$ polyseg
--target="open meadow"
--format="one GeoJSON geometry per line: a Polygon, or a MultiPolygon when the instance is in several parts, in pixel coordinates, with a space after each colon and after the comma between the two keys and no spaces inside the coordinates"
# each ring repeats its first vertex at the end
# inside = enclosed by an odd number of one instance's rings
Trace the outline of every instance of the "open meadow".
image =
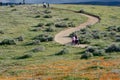
{"type": "MultiPolygon", "coordinates": [[[[106,6],[79,5],[67,5],[59,4],[49,5],[52,7],[61,8],[59,9],[46,8],[40,7],[43,5],[37,4],[31,5],[18,5],[4,6],[0,6],[0,80],[120,80],[120,7],[106,6]],[[54,41],[54,36],[61,31],[65,29],[70,28],[76,27],[83,23],[87,21],[88,18],[80,13],[76,13],[71,11],[65,10],[61,9],[66,9],[78,11],[83,10],[90,13],[100,16],[101,20],[97,23],[93,25],[88,25],[87,27],[74,33],[78,36],[80,44],[86,44],[89,46],[85,48],[63,45],[58,43],[54,41]]],[[[74,34],[73,32],[70,36],[74,34]]]]}

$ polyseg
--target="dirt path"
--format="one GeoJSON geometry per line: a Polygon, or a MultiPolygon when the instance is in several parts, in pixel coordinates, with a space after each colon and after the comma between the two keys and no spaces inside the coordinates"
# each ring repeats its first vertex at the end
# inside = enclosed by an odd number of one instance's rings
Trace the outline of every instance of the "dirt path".
{"type": "MultiPolygon", "coordinates": [[[[97,18],[89,15],[83,14],[81,12],[81,15],[85,16],[89,19],[87,21],[81,24],[77,27],[73,28],[69,28],[62,31],[55,35],[55,36],[54,40],[58,43],[65,45],[71,45],[72,40],[71,39],[69,36],[68,38],[69,34],[70,34],[76,31],[78,31],[83,28],[84,28],[88,25],[92,25],[98,22],[100,20],[97,18]]],[[[75,47],[79,47],[83,48],[87,46],[86,44],[78,44],[80,45],[75,45],[75,47]]]]}

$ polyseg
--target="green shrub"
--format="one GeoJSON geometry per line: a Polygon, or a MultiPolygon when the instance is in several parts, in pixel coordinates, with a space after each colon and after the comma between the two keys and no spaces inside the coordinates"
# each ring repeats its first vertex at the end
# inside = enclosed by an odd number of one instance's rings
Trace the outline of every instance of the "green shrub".
{"type": "Polygon", "coordinates": [[[0,30],[0,34],[4,34],[4,31],[0,30]]]}
{"type": "Polygon", "coordinates": [[[86,28],[91,28],[92,26],[91,25],[87,25],[86,28]]]}
{"type": "Polygon", "coordinates": [[[30,31],[35,31],[36,32],[41,30],[43,28],[40,27],[38,27],[30,31]]]}
{"type": "Polygon", "coordinates": [[[81,59],[87,59],[94,56],[93,55],[93,54],[89,52],[85,52],[85,53],[81,55],[81,59]]]}
{"type": "Polygon", "coordinates": [[[33,38],[36,40],[40,40],[40,42],[53,41],[53,37],[50,35],[45,34],[41,34],[33,38]]]}
{"type": "Polygon", "coordinates": [[[116,36],[116,32],[114,31],[110,31],[112,32],[108,32],[109,38],[112,38],[110,39],[114,38],[115,34],[116,36]]]}
{"type": "Polygon", "coordinates": [[[96,39],[100,39],[101,37],[100,31],[96,30],[93,30],[92,33],[93,38],[96,39]]]}
{"type": "Polygon", "coordinates": [[[37,47],[31,50],[34,52],[38,52],[45,51],[45,47],[44,46],[41,46],[37,47]]]}
{"type": "Polygon", "coordinates": [[[104,56],[105,54],[105,50],[103,49],[101,49],[95,46],[92,46],[88,47],[85,51],[85,52],[89,52],[93,54],[93,56],[104,56]]]}
{"type": "Polygon", "coordinates": [[[106,32],[100,32],[101,37],[109,37],[108,32],[104,31],[106,32]]]}
{"type": "Polygon", "coordinates": [[[104,69],[104,67],[100,66],[92,66],[87,69],[96,69],[94,70],[99,69],[104,69]]]}
{"type": "Polygon", "coordinates": [[[74,32],[70,34],[69,37],[71,37],[71,38],[75,35],[77,34],[74,32]]]}
{"type": "Polygon", "coordinates": [[[40,40],[35,40],[31,42],[26,44],[27,45],[36,45],[40,44],[40,40]]]}
{"type": "Polygon", "coordinates": [[[48,23],[44,26],[51,26],[55,24],[51,22],[52,23],[48,23]]]}
{"type": "Polygon", "coordinates": [[[109,31],[117,31],[117,30],[116,26],[110,26],[106,29],[109,31]]]}
{"type": "Polygon", "coordinates": [[[87,46],[86,52],[90,52],[91,53],[96,52],[94,51],[98,48],[94,46],[89,46],[88,48],[87,46]]]}
{"type": "Polygon", "coordinates": [[[111,44],[113,45],[109,45],[105,50],[107,52],[120,52],[120,45],[118,44],[111,44]]]}
{"type": "Polygon", "coordinates": [[[85,28],[81,29],[80,30],[80,34],[87,34],[85,33],[89,31],[85,28]]]}
{"type": "Polygon", "coordinates": [[[15,7],[15,5],[10,5],[10,7],[15,7]]]}
{"type": "Polygon", "coordinates": [[[52,15],[44,15],[43,18],[52,18],[52,15]]]}
{"type": "Polygon", "coordinates": [[[62,55],[70,53],[68,52],[70,51],[66,48],[63,49],[55,54],[56,55],[62,55]]]}
{"type": "Polygon", "coordinates": [[[25,54],[25,55],[14,58],[17,59],[24,59],[31,58],[33,56],[30,54],[25,54]]]}
{"type": "Polygon", "coordinates": [[[105,50],[100,49],[96,49],[93,53],[94,56],[104,56],[105,54],[105,50]]]}
{"type": "Polygon", "coordinates": [[[42,11],[46,14],[48,14],[52,12],[49,10],[46,10],[42,11]]]}
{"type": "Polygon", "coordinates": [[[116,37],[115,40],[116,42],[120,42],[120,37],[116,37]]]}
{"type": "Polygon", "coordinates": [[[75,27],[75,24],[73,22],[69,22],[68,25],[68,27],[75,27]]]}
{"type": "Polygon", "coordinates": [[[33,18],[40,18],[40,15],[37,15],[33,18]]]}
{"type": "Polygon", "coordinates": [[[118,28],[117,26],[117,31],[120,32],[120,25],[118,28]]]}
{"type": "Polygon", "coordinates": [[[90,38],[87,38],[83,35],[79,37],[79,43],[82,44],[89,44],[90,42],[90,38]]]}
{"type": "Polygon", "coordinates": [[[87,78],[83,78],[77,77],[67,76],[62,79],[63,80],[90,80],[87,78]]]}
{"type": "Polygon", "coordinates": [[[43,27],[44,25],[44,23],[39,23],[39,24],[34,27],[43,27]]]}
{"type": "Polygon", "coordinates": [[[16,44],[15,40],[5,39],[1,42],[0,41],[0,45],[16,45],[16,44]]]}
{"type": "Polygon", "coordinates": [[[10,11],[17,11],[17,9],[13,9],[10,11]]]}
{"type": "Polygon", "coordinates": [[[68,27],[67,23],[63,22],[58,22],[60,23],[56,23],[55,26],[55,27],[64,28],[68,27]]]}
{"type": "Polygon", "coordinates": [[[54,32],[55,30],[55,28],[53,27],[50,27],[46,28],[46,31],[49,32],[54,32]]]}
{"type": "Polygon", "coordinates": [[[85,12],[84,9],[82,9],[78,12],[83,13],[85,12]]]}
{"type": "Polygon", "coordinates": [[[112,59],[114,57],[109,56],[105,56],[104,59],[112,59]]]}
{"type": "Polygon", "coordinates": [[[69,20],[69,18],[65,18],[62,20],[69,20]]]}
{"type": "Polygon", "coordinates": [[[16,38],[18,41],[24,41],[24,37],[22,36],[20,36],[16,38]]]}

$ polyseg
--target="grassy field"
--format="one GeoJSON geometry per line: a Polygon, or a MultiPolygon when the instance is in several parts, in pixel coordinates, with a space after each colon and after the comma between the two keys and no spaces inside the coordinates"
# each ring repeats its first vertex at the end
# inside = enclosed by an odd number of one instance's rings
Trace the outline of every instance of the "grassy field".
{"type": "MultiPolygon", "coordinates": [[[[85,49],[70,47],[72,46],[67,46],[61,45],[53,41],[47,42],[41,42],[37,45],[26,45],[32,42],[34,37],[41,34],[46,34],[51,35],[54,37],[55,34],[62,30],[66,28],[61,28],[55,27],[54,23],[55,24],[60,22],[63,23],[67,23],[72,22],[77,26],[82,23],[86,21],[88,19],[85,17],[80,15],[80,14],[68,11],[62,10],[45,9],[40,6],[42,5],[24,5],[22,6],[12,6],[14,7],[6,6],[0,6],[0,41],[2,41],[5,39],[15,39],[16,45],[0,45],[0,80],[29,80],[33,79],[52,80],[120,80],[120,57],[119,52],[113,52],[112,54],[104,56],[98,57],[93,57],[89,59],[80,59],[82,53],[85,49]],[[66,48],[66,53],[68,53],[69,54],[59,55],[54,55],[63,49],[66,48]],[[18,36],[21,36],[25,39],[22,41],[18,41],[14,38],[20,37],[18,36]],[[37,51],[39,52],[34,52],[33,49],[39,47],[43,50],[37,51]],[[55,30],[50,32],[49,32],[45,30],[51,27],[55,30]],[[52,23],[52,25],[50,26],[46,26],[47,23],[52,23]],[[42,27],[37,25],[41,23],[44,24],[42,27]],[[48,18],[44,16],[48,15],[46,16],[53,16],[48,18]],[[38,28],[40,27],[40,31],[38,28]]],[[[76,10],[84,9],[86,11],[100,16],[102,20],[101,21],[101,22],[91,26],[91,29],[99,29],[97,30],[105,31],[107,27],[112,26],[120,26],[119,19],[120,21],[120,7],[105,6],[77,5],[50,5],[54,7],[67,9],[76,10]]],[[[91,44],[89,45],[94,45],[96,44],[100,46],[104,45],[105,46],[110,45],[108,44],[115,43],[108,40],[103,41],[101,40],[92,40],[91,44]]]]}

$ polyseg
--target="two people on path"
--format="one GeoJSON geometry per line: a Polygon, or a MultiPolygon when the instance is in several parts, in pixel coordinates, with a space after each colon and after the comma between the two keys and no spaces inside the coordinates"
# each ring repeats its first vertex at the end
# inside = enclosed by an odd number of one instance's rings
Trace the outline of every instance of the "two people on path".
{"type": "Polygon", "coordinates": [[[50,4],[45,2],[43,2],[43,8],[49,8],[50,6],[50,4]]]}
{"type": "Polygon", "coordinates": [[[72,38],[72,44],[74,45],[79,44],[79,41],[77,35],[75,34],[72,38]]]}

